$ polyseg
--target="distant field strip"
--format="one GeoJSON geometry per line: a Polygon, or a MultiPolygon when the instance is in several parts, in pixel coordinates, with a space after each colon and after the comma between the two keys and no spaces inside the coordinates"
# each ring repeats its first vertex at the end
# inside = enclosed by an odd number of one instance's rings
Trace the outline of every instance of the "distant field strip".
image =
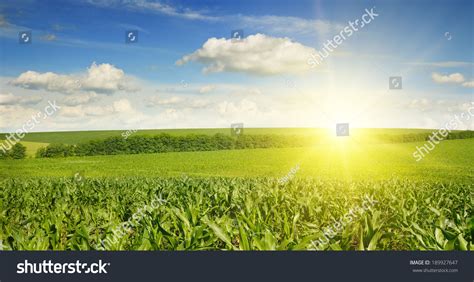
{"type": "MultiPolygon", "coordinates": [[[[101,140],[95,140],[73,145],[61,144],[52,144],[45,148],[38,151],[37,157],[60,157],[106,155],[133,154],[176,152],[208,151],[242,149],[308,147],[317,144],[329,144],[336,141],[328,134],[299,135],[255,134],[247,134],[236,136],[230,136],[219,133],[212,135],[196,134],[182,135],[173,135],[161,133],[157,135],[134,135],[126,138],[120,137],[111,137],[101,140]]],[[[350,138],[352,142],[357,142],[361,144],[382,143],[403,143],[430,140],[431,136],[425,133],[385,134],[355,134],[355,136],[350,138]]],[[[466,139],[474,137],[474,131],[450,132],[445,139],[449,140],[458,139],[466,139]]]]}
{"type": "MultiPolygon", "coordinates": [[[[111,137],[120,137],[125,130],[111,130],[109,131],[92,131],[36,132],[29,133],[22,139],[25,141],[49,143],[76,144],[95,140],[99,140],[111,137]]],[[[333,130],[318,128],[245,128],[243,133],[252,135],[259,134],[294,135],[312,135],[321,136],[334,135],[333,130]]],[[[213,135],[218,133],[226,135],[231,135],[230,128],[213,128],[209,129],[170,129],[148,130],[138,130],[133,136],[146,135],[169,134],[175,136],[182,136],[192,134],[196,134],[213,135]]],[[[351,129],[351,136],[381,135],[421,134],[419,133],[429,134],[435,130],[423,129],[351,129]]],[[[0,139],[5,139],[5,133],[0,133],[0,139]]]]}
{"type": "Polygon", "coordinates": [[[235,150],[200,152],[179,152],[156,154],[119,155],[58,158],[42,158],[14,161],[15,160],[0,161],[0,176],[5,178],[37,176],[58,177],[71,177],[77,172],[81,172],[87,177],[159,177],[165,176],[169,177],[185,175],[194,176],[259,177],[284,177],[296,165],[300,162],[300,168],[295,177],[303,177],[347,179],[385,179],[395,176],[402,178],[440,180],[445,182],[474,181],[474,139],[443,141],[419,163],[414,160],[412,154],[416,146],[422,146],[423,143],[377,144],[366,145],[347,141],[340,141],[329,145],[325,144],[299,148],[280,148],[235,150]]]}

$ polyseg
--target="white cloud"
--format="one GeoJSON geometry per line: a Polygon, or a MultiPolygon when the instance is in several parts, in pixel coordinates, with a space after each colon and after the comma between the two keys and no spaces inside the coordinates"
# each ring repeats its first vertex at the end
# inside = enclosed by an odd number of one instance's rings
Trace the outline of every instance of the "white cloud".
{"type": "Polygon", "coordinates": [[[20,104],[29,105],[35,105],[43,101],[43,98],[39,96],[29,96],[27,97],[21,97],[20,100],[20,104]]]}
{"type": "Polygon", "coordinates": [[[418,110],[424,112],[433,110],[436,104],[436,102],[429,100],[425,98],[420,98],[422,99],[414,99],[409,103],[408,107],[412,109],[418,110]]]}
{"type": "Polygon", "coordinates": [[[110,94],[119,91],[124,91],[131,92],[139,90],[131,84],[130,78],[126,76],[123,70],[116,67],[110,64],[102,64],[98,65],[94,62],[88,69],[87,74],[85,78],[81,80],[81,85],[83,89],[93,91],[99,93],[105,93],[110,94]]]}
{"type": "Polygon", "coordinates": [[[81,106],[73,106],[75,107],[68,106],[64,106],[60,108],[62,109],[61,110],[59,114],[60,116],[72,118],[79,117],[83,116],[83,111],[81,106]]]}
{"type": "Polygon", "coordinates": [[[0,105],[10,105],[15,104],[19,102],[19,97],[12,95],[14,94],[8,93],[10,94],[0,94],[0,105]]]}
{"type": "Polygon", "coordinates": [[[42,89],[53,92],[71,93],[80,89],[80,85],[79,80],[67,75],[60,75],[52,72],[40,73],[33,71],[26,71],[18,77],[10,82],[10,84],[16,86],[21,87],[27,89],[36,89],[34,90],[42,89]]]}
{"type": "Polygon", "coordinates": [[[462,86],[470,88],[474,88],[474,80],[470,81],[468,81],[463,83],[462,86]]]}
{"type": "Polygon", "coordinates": [[[261,30],[272,33],[281,34],[308,34],[315,33],[322,35],[331,32],[337,33],[345,27],[340,24],[334,24],[328,21],[317,19],[307,19],[298,17],[269,15],[259,16],[246,16],[238,14],[220,15],[212,16],[204,11],[196,11],[191,8],[168,4],[162,1],[134,0],[87,0],[88,3],[101,7],[108,8],[119,8],[137,12],[161,14],[174,17],[190,20],[218,21],[230,23],[235,26],[252,29],[257,27],[261,30]]]}
{"type": "Polygon", "coordinates": [[[202,86],[199,90],[199,93],[203,94],[208,93],[214,90],[215,90],[216,86],[212,85],[204,85],[206,86],[202,86]]]}
{"type": "Polygon", "coordinates": [[[254,113],[258,112],[258,107],[256,103],[247,99],[243,99],[239,102],[235,102],[237,103],[225,101],[217,105],[218,109],[218,112],[222,115],[244,115],[250,113],[254,113]]]}
{"type": "Polygon", "coordinates": [[[16,105],[0,105],[0,128],[0,132],[14,132],[17,128],[21,127],[23,123],[27,122],[29,118],[36,112],[32,109],[26,108],[22,106],[16,105]]]}
{"type": "Polygon", "coordinates": [[[132,106],[128,99],[121,99],[114,101],[110,104],[106,105],[89,105],[65,106],[61,108],[60,115],[64,117],[76,118],[79,117],[90,116],[94,117],[103,116],[120,115],[130,117],[138,113],[132,106]]]}
{"type": "Polygon", "coordinates": [[[310,70],[307,63],[308,56],[315,51],[314,49],[293,41],[288,38],[279,38],[271,37],[263,34],[249,35],[240,42],[232,42],[232,40],[223,38],[219,39],[215,38],[211,38],[206,41],[202,47],[191,54],[185,56],[176,62],[177,65],[183,65],[192,61],[196,61],[207,66],[202,70],[206,73],[221,72],[241,72],[259,75],[272,75],[288,73],[303,73],[310,70]]]}
{"type": "Polygon", "coordinates": [[[23,73],[18,77],[10,82],[10,84],[16,86],[28,89],[41,89],[53,92],[57,92],[69,94],[79,91],[93,91],[97,93],[112,94],[118,91],[125,91],[130,92],[138,90],[132,83],[132,79],[125,75],[124,71],[110,64],[101,64],[97,65],[95,62],[87,69],[87,73],[82,75],[62,75],[51,72],[41,73],[34,71],[27,71],[23,73]]]}
{"type": "Polygon", "coordinates": [[[201,12],[192,10],[188,8],[181,8],[172,6],[168,4],[163,3],[159,1],[135,0],[88,0],[87,2],[91,4],[103,7],[123,8],[135,11],[155,13],[164,14],[169,16],[173,16],[193,20],[215,20],[219,18],[206,15],[201,12]]]}
{"type": "Polygon", "coordinates": [[[324,35],[331,32],[337,33],[344,28],[344,26],[326,21],[318,19],[315,20],[296,17],[291,17],[267,15],[265,16],[240,16],[239,19],[242,27],[252,27],[250,28],[258,27],[261,29],[271,33],[286,34],[308,34],[315,33],[320,35],[324,35]]]}
{"type": "Polygon", "coordinates": [[[459,73],[455,73],[447,75],[443,75],[438,73],[432,73],[432,78],[434,82],[439,83],[461,83],[464,81],[464,77],[463,75],[459,73]]]}
{"type": "Polygon", "coordinates": [[[0,105],[10,105],[21,104],[32,105],[40,103],[43,99],[42,97],[38,96],[29,96],[25,97],[21,96],[16,96],[10,93],[6,94],[0,94],[0,105]]]}
{"type": "Polygon", "coordinates": [[[439,62],[419,62],[407,63],[408,65],[432,67],[443,67],[447,68],[456,67],[463,67],[472,66],[473,64],[472,62],[452,61],[441,61],[439,62]]]}
{"type": "Polygon", "coordinates": [[[113,106],[114,112],[121,113],[133,113],[134,111],[134,110],[129,100],[125,99],[121,99],[113,102],[113,106]]]}
{"type": "Polygon", "coordinates": [[[423,112],[452,113],[465,112],[468,108],[469,104],[464,101],[452,101],[440,99],[437,100],[422,98],[418,99],[414,99],[407,104],[408,108],[423,112]]]}
{"type": "Polygon", "coordinates": [[[161,106],[174,105],[182,102],[183,100],[184,99],[176,96],[175,96],[167,98],[163,98],[159,96],[153,96],[147,99],[147,106],[151,107],[156,106],[161,106]]]}
{"type": "Polygon", "coordinates": [[[75,94],[67,97],[61,102],[67,106],[75,106],[83,104],[85,104],[97,101],[99,98],[97,94],[93,92],[87,92],[89,93],[85,93],[75,94]]]}
{"type": "Polygon", "coordinates": [[[75,26],[71,25],[56,24],[52,24],[54,25],[51,25],[51,28],[55,31],[61,31],[69,29],[75,29],[75,26]]]}
{"type": "Polygon", "coordinates": [[[165,98],[158,96],[153,96],[147,99],[146,107],[160,107],[158,106],[165,107],[172,107],[182,109],[202,109],[207,107],[213,103],[208,100],[194,97],[188,95],[187,97],[183,97],[173,96],[165,98]]]}

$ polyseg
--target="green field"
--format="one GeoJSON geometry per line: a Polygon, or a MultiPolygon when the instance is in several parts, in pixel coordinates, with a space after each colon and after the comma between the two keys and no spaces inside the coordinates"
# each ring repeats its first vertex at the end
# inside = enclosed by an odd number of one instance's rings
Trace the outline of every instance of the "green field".
{"type": "MultiPolygon", "coordinates": [[[[120,237],[106,245],[105,249],[182,250],[224,249],[231,250],[296,250],[309,249],[334,250],[472,250],[474,242],[474,139],[450,140],[442,142],[420,162],[416,162],[411,153],[424,143],[365,144],[356,138],[333,138],[331,143],[316,144],[309,147],[232,150],[151,154],[29,159],[0,161],[0,238],[7,249],[41,250],[46,249],[100,249],[101,241],[120,237]],[[117,236],[116,231],[142,209],[149,206],[158,195],[167,201],[139,216],[130,229],[117,236]],[[327,231],[354,209],[359,211],[332,236],[327,236],[327,231]],[[366,198],[373,199],[374,205],[361,209],[366,198]],[[327,243],[320,245],[313,242],[327,238],[327,243]]],[[[76,133],[62,138],[59,133],[36,134],[35,141],[48,143],[72,141],[74,134],[89,138],[93,132],[76,133]]],[[[417,133],[419,130],[379,130],[387,134],[417,133]]],[[[370,129],[363,134],[379,134],[370,129]]],[[[302,135],[308,129],[298,129],[302,135]]],[[[278,129],[287,133],[292,130],[278,129]]]]}
{"type": "Polygon", "coordinates": [[[451,181],[455,182],[471,179],[473,173],[474,139],[444,141],[420,162],[416,162],[412,155],[417,146],[422,146],[424,143],[376,144],[364,146],[349,141],[330,145],[315,145],[315,147],[255,149],[200,152],[185,152],[154,154],[100,156],[43,159],[9,160],[0,162],[0,177],[70,177],[79,171],[88,177],[103,177],[142,176],[151,177],[188,175],[193,176],[260,177],[284,177],[292,167],[301,164],[297,177],[331,178],[351,180],[356,179],[386,179],[392,177],[451,181]]]}
{"type": "MultiPolygon", "coordinates": [[[[104,139],[110,137],[119,136],[128,130],[112,130],[108,131],[92,131],[36,132],[28,133],[23,139],[23,141],[46,143],[54,143],[75,144],[98,139],[104,139]]],[[[244,128],[245,134],[267,134],[290,135],[322,135],[327,133],[328,129],[302,128],[244,128]]],[[[230,135],[230,128],[211,128],[209,129],[171,129],[149,130],[139,130],[133,135],[154,135],[164,133],[181,136],[191,134],[201,134],[212,135],[219,133],[230,135]]],[[[364,134],[385,134],[430,133],[433,130],[421,129],[354,129],[350,131],[352,135],[364,134]]],[[[0,133],[0,140],[5,138],[6,133],[0,133]]]]}

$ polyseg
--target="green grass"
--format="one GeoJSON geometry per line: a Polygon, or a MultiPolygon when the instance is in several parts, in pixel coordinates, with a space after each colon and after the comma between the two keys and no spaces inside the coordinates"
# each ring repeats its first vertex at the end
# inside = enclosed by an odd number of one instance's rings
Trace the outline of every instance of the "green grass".
{"type": "Polygon", "coordinates": [[[473,250],[474,242],[474,139],[451,140],[443,141],[419,163],[411,156],[417,147],[425,143],[366,144],[352,138],[333,138],[331,143],[299,148],[281,148],[132,155],[121,155],[44,159],[0,160],[0,238],[7,249],[24,250],[83,250],[98,249],[100,241],[114,238],[113,232],[145,207],[149,207],[156,196],[161,195],[167,201],[163,205],[150,209],[113,243],[107,245],[105,249],[122,250],[196,250],[215,249],[238,250],[304,250],[314,248],[324,250],[473,250]],[[311,245],[312,241],[324,238],[324,230],[333,226],[335,221],[343,219],[353,209],[360,209],[366,196],[377,202],[345,222],[342,228],[323,245],[311,245]],[[290,181],[282,184],[277,181],[287,175],[299,163],[299,168],[290,181]]]}
{"type": "Polygon", "coordinates": [[[473,176],[474,139],[444,141],[420,162],[416,162],[412,155],[417,146],[422,146],[422,143],[382,144],[362,145],[348,141],[337,141],[331,145],[317,145],[305,148],[283,148],[238,150],[203,152],[189,152],[154,154],[77,157],[50,159],[9,160],[0,162],[0,177],[41,176],[68,177],[77,172],[81,172],[90,177],[148,176],[147,177],[188,175],[201,176],[255,177],[259,176],[274,177],[283,177],[293,167],[300,163],[300,169],[296,175],[303,177],[347,179],[364,179],[371,178],[384,179],[396,176],[401,178],[422,179],[435,179],[449,181],[457,181],[469,179],[473,176]]]}
{"type": "MultiPolygon", "coordinates": [[[[103,139],[115,136],[119,136],[127,130],[114,130],[110,131],[94,131],[52,132],[39,132],[29,133],[24,137],[24,141],[48,143],[76,144],[98,139],[103,139]]],[[[244,128],[244,134],[274,134],[297,135],[301,135],[326,134],[327,129],[301,128],[244,128]]],[[[151,130],[140,130],[133,134],[140,135],[154,135],[164,133],[174,135],[203,134],[213,135],[219,133],[230,135],[230,128],[213,128],[211,129],[173,129],[151,130]]],[[[421,133],[429,133],[433,130],[419,129],[351,129],[351,134],[368,134],[398,134],[421,133]]],[[[4,139],[5,134],[0,134],[0,139],[4,139]]]]}

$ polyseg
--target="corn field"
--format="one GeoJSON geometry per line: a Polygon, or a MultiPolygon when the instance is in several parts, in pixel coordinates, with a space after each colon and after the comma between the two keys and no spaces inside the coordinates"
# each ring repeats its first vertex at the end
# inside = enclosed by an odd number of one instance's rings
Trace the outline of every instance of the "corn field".
{"type": "Polygon", "coordinates": [[[282,185],[276,178],[193,178],[185,177],[163,178],[147,178],[143,177],[83,179],[41,178],[0,180],[0,237],[4,250],[89,250],[96,249],[119,250],[363,250],[474,250],[473,184],[451,184],[432,182],[418,182],[398,179],[348,182],[334,180],[294,179],[282,185]],[[374,204],[353,216],[329,236],[324,232],[353,208],[361,206],[365,198],[373,199],[374,204]],[[114,232],[125,222],[132,222],[124,232],[114,232]],[[163,201],[158,205],[151,205],[151,200],[159,196],[163,201]],[[326,244],[312,244],[324,237],[328,240],[326,244]],[[102,248],[104,240],[111,243],[102,248]],[[134,216],[141,210],[141,217],[134,216]]]}

